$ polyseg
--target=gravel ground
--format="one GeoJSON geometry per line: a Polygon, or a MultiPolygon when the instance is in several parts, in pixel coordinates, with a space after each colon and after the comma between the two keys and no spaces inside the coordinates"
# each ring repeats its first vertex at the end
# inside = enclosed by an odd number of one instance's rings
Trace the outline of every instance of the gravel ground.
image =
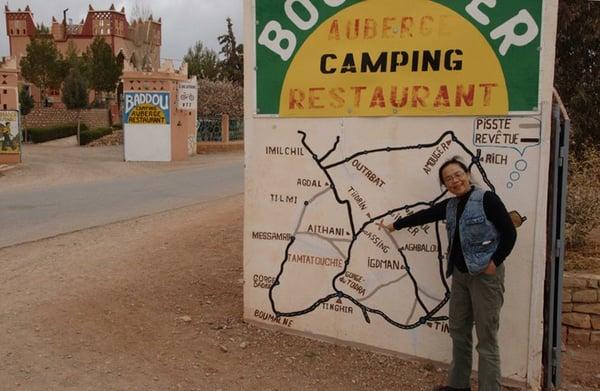
{"type": "Polygon", "coordinates": [[[242,196],[83,231],[0,250],[0,334],[8,338],[0,346],[0,378],[7,389],[40,390],[223,390],[427,390],[444,379],[444,371],[428,364],[326,343],[259,328],[242,320],[242,196]]]}
{"type": "Polygon", "coordinates": [[[0,169],[0,192],[5,191],[32,189],[62,184],[92,182],[111,178],[128,177],[163,171],[171,171],[194,166],[208,166],[243,159],[243,151],[208,155],[196,155],[185,161],[175,162],[123,162],[123,146],[77,147],[75,137],[71,137],[41,144],[26,144],[23,148],[23,163],[6,171],[0,169]]]}
{"type": "MultiPolygon", "coordinates": [[[[405,359],[327,343],[260,328],[242,320],[242,291],[243,285],[242,238],[243,196],[231,198],[77,232],[35,242],[0,249],[0,390],[345,390],[427,390],[446,379],[446,369],[422,361],[405,359]]],[[[181,163],[123,163],[121,147],[78,148],[61,142],[50,145],[27,145],[24,150],[24,165],[1,173],[0,192],[57,184],[99,180],[108,177],[138,175],[155,170],[174,170],[196,164],[212,164],[240,158],[240,153],[198,156],[181,163]]],[[[563,390],[600,390],[599,349],[570,347],[563,355],[563,390]]]]}

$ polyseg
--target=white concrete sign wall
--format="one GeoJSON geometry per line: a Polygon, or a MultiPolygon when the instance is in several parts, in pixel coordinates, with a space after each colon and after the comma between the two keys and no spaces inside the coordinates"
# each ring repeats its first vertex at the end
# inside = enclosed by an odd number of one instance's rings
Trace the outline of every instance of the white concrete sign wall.
{"type": "Polygon", "coordinates": [[[124,153],[126,161],[171,161],[171,136],[170,113],[170,94],[165,92],[139,91],[125,91],[124,96],[124,153]]]}
{"type": "Polygon", "coordinates": [[[171,130],[170,125],[138,125],[124,124],[124,152],[126,161],[171,161],[171,130]]]}
{"type": "MultiPolygon", "coordinates": [[[[421,79],[417,71],[411,85],[431,86],[426,89],[441,96],[428,102],[422,89],[408,89],[407,103],[416,102],[406,114],[400,104],[386,116],[377,111],[389,104],[389,81],[370,74],[361,79],[329,79],[336,58],[344,58],[324,41],[345,35],[346,18],[355,11],[381,28],[392,20],[377,22],[378,12],[390,16],[388,0],[325,2],[297,2],[309,7],[310,22],[296,16],[281,2],[246,0],[245,61],[246,180],[244,246],[244,317],[248,320],[290,331],[449,363],[451,356],[447,317],[450,280],[445,278],[447,240],[443,221],[388,234],[381,226],[447,197],[437,178],[438,166],[449,158],[460,155],[471,167],[477,185],[496,192],[511,213],[519,234],[515,248],[506,261],[505,303],[501,315],[500,343],[503,375],[539,389],[541,372],[543,287],[546,241],[546,209],[550,138],[550,117],[557,1],[539,2],[539,13],[529,9],[538,30],[536,47],[531,51],[538,78],[526,99],[516,98],[508,79],[500,104],[494,107],[495,91],[478,108],[475,98],[468,114],[443,105],[445,91],[450,94],[451,88],[432,86],[440,81],[434,73],[421,79]],[[306,77],[304,84],[295,84],[298,60],[307,74],[322,72],[323,86],[309,87],[316,78],[306,77]],[[289,62],[281,79],[272,78],[273,70],[263,75],[260,69],[278,60],[289,62]],[[301,28],[310,31],[303,44],[292,32],[301,28]],[[279,86],[272,101],[264,85],[279,86]],[[309,36],[316,34],[321,42],[321,52],[309,36]],[[295,53],[287,53],[294,43],[295,53]]],[[[407,8],[402,15],[417,18],[432,14],[399,0],[407,8]]],[[[435,12],[457,17],[452,10],[437,9],[447,1],[409,3],[434,7],[435,12]]],[[[460,95],[469,90],[470,70],[456,80],[463,80],[460,95]]],[[[363,53],[379,45],[377,39],[364,42],[363,53]]],[[[462,95],[450,97],[453,105],[465,102],[462,95]]],[[[345,67],[351,72],[351,61],[346,57],[345,67]]],[[[462,68],[473,69],[467,61],[462,68]]],[[[517,14],[520,6],[513,1],[517,14]]]]}

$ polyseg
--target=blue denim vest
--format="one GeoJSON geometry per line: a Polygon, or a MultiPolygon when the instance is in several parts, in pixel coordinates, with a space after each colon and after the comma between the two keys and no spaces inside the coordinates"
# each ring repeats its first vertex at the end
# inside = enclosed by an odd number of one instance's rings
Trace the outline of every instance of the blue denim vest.
{"type": "MultiPolygon", "coordinates": [[[[459,221],[459,226],[460,242],[466,265],[470,274],[474,275],[482,272],[490,262],[491,257],[496,250],[498,245],[499,236],[495,227],[486,217],[483,204],[484,191],[476,187],[474,187],[466,203],[465,208],[459,221]]],[[[446,209],[446,227],[449,240],[448,258],[453,245],[454,236],[456,231],[457,209],[459,199],[455,197],[449,200],[446,209]]]]}

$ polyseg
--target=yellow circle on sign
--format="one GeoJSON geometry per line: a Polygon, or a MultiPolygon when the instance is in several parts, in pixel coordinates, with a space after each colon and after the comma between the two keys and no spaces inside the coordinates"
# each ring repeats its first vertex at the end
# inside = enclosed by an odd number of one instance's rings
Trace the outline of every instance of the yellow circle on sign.
{"type": "Polygon", "coordinates": [[[129,124],[165,124],[167,123],[165,115],[163,111],[158,107],[154,105],[150,104],[141,104],[133,108],[128,118],[129,124]]]}
{"type": "Polygon", "coordinates": [[[479,31],[468,21],[453,10],[428,0],[366,0],[342,11],[325,21],[305,42],[296,55],[287,73],[281,94],[280,115],[290,117],[388,116],[393,115],[425,116],[448,115],[499,115],[508,113],[508,95],[502,67],[494,51],[479,31]]]}

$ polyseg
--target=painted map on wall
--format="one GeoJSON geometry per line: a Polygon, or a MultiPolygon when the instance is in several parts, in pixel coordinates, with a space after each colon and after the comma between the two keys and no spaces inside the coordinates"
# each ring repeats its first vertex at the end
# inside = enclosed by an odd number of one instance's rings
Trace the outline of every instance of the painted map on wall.
{"type": "Polygon", "coordinates": [[[448,158],[458,156],[470,166],[477,186],[497,193],[505,203],[518,229],[516,248],[506,262],[507,280],[506,305],[502,315],[501,337],[524,342],[505,346],[502,351],[504,370],[522,379],[527,371],[528,329],[534,249],[541,135],[541,123],[537,117],[457,117],[435,122],[425,119],[365,119],[351,121],[328,119],[313,124],[298,120],[261,119],[247,144],[245,258],[245,317],[251,320],[446,362],[450,360],[450,341],[447,322],[450,279],[445,278],[447,242],[444,221],[389,233],[381,226],[449,197],[438,181],[438,168],[448,158]]]}

